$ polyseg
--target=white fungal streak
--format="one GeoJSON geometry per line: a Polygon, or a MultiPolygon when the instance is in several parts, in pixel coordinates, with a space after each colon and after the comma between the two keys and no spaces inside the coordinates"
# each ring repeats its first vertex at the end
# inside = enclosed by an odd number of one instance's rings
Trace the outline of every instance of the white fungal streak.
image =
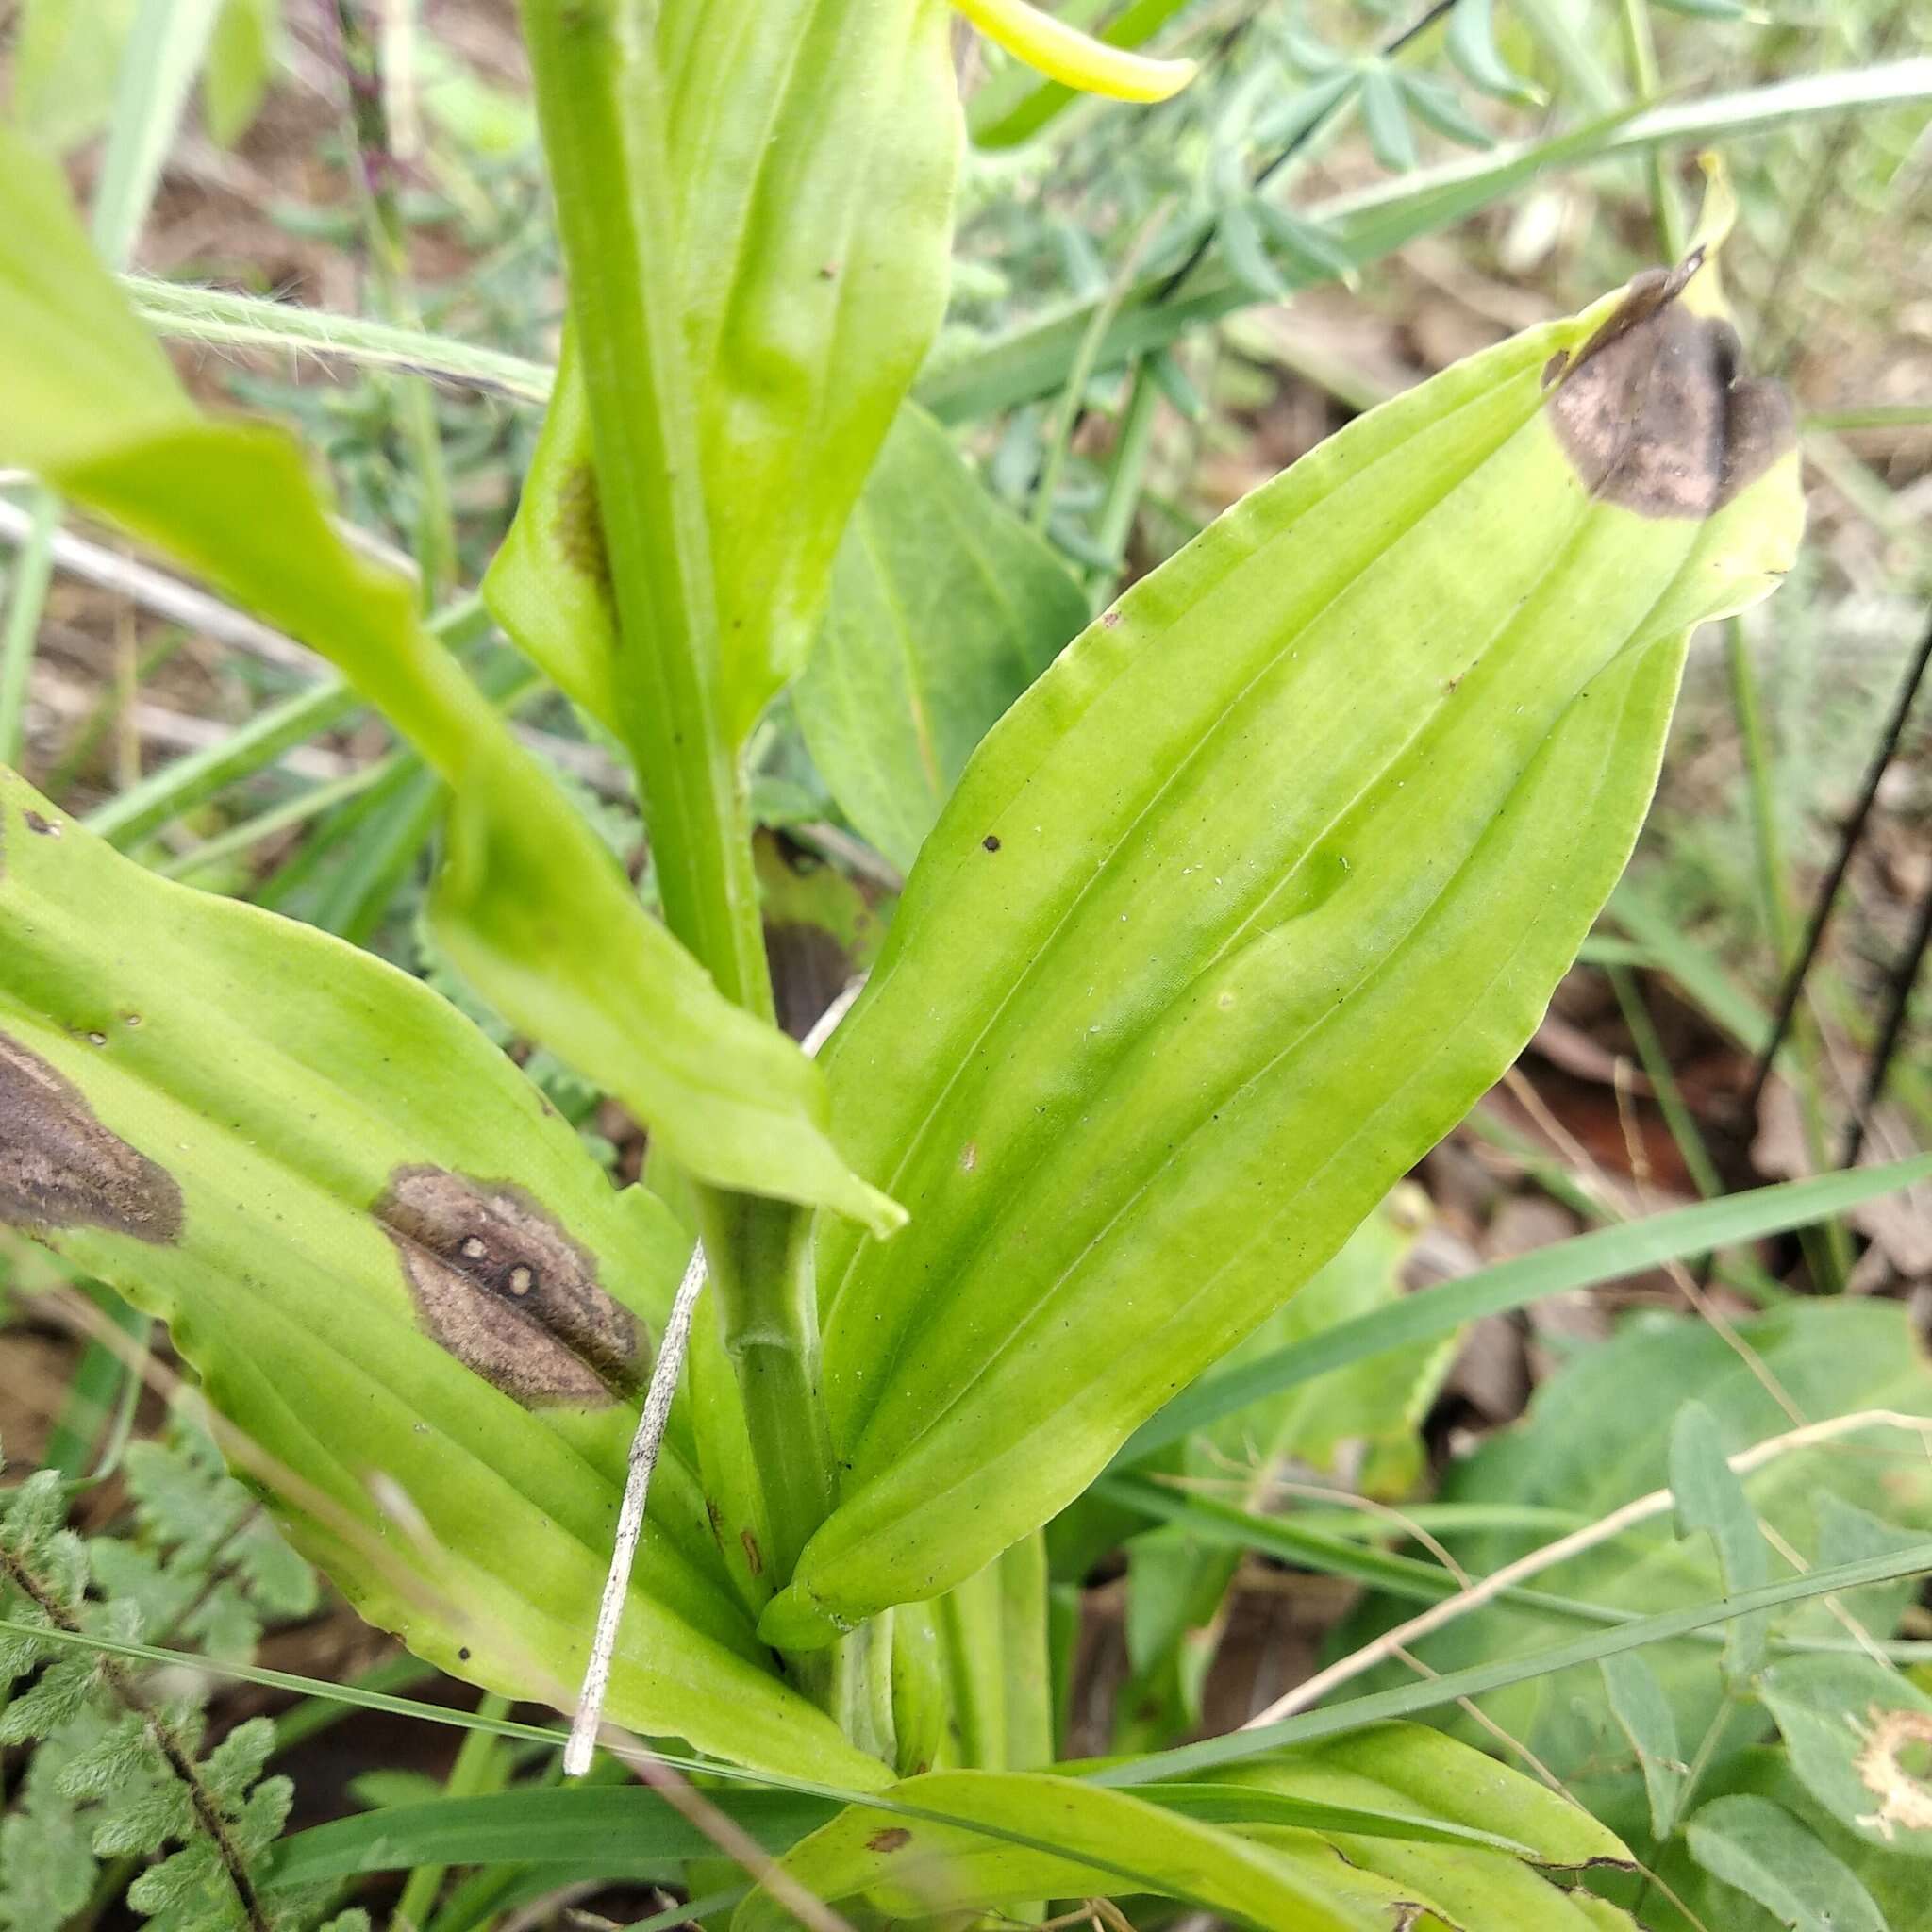
{"type": "Polygon", "coordinates": [[[695,1304],[706,1280],[705,1254],[701,1241],[695,1248],[675,1296],[658,1353],[629,1454],[627,1475],[608,1573],[602,1596],[594,1636],[563,1760],[565,1774],[579,1777],[590,1770],[601,1724],[619,1626],[643,1524],[649,1487],[677,1385],[695,1304]]]}
{"type": "MultiPolygon", "coordinates": [[[[695,1306],[708,1274],[702,1241],[695,1248],[675,1295],[657,1356],[628,1457],[627,1474],[612,1552],[592,1641],[563,1759],[565,1775],[581,1777],[590,1770],[600,1729],[620,1624],[644,1522],[649,1488],[679,1378],[695,1306]]],[[[850,1008],[865,983],[861,976],[841,991],[800,1043],[807,1056],[816,1056],[850,1008]]]]}

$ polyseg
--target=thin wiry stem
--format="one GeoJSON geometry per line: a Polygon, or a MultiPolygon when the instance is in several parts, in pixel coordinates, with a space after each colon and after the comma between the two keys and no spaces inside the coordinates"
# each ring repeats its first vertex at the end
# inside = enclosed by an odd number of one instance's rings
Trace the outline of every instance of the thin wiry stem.
{"type": "Polygon", "coordinates": [[[1815,898],[1802,942],[1787,972],[1771,1029],[1759,1053],[1744,1105],[1745,1118],[1755,1118],[1777,1054],[1794,1016],[1806,979],[1812,966],[1887,773],[1896,756],[1920,689],[1932,663],[1932,622],[1927,628],[1908,666],[1854,808],[1840,829],[1838,853],[1815,898]]]}
{"type": "Polygon", "coordinates": [[[1857,1164],[1874,1111],[1882,1095],[1890,1070],[1904,1037],[1911,998],[1932,942],[1932,884],[1928,884],[1920,900],[1912,932],[1890,976],[1887,992],[1887,1008],[1860,1096],[1847,1123],[1838,1162],[1844,1169],[1857,1164]]]}

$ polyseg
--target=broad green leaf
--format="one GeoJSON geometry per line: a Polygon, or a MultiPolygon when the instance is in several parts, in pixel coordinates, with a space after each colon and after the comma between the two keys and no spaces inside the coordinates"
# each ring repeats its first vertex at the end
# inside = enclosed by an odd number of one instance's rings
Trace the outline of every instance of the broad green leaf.
{"type": "MultiPolygon", "coordinates": [[[[1748,1748],[1714,1764],[1706,1781],[1709,1798],[1697,1817],[1700,1824],[1718,1807],[1740,1798],[1774,1809],[1789,1822],[1786,1834],[1803,1849],[1807,1873],[1820,1847],[1830,1865],[1847,1872],[1874,1905],[1888,1932],[1907,1932],[1923,1920],[1926,1870],[1922,1859],[1880,1847],[1837,1822],[1797,1780],[1782,1748],[1766,1745],[1748,1748]]],[[[1792,1915],[1774,1913],[1711,1875],[1681,1836],[1658,1855],[1657,1872],[1692,1918],[1679,1915],[1653,1888],[1645,1918],[1658,1932],[1790,1932],[1792,1915]]],[[[1634,1888],[1615,1879],[1603,1886],[1607,1896],[1634,1897],[1634,1888]]]]}
{"type": "MultiPolygon", "coordinates": [[[[1551,1506],[1590,1522],[1668,1483],[1671,1418],[1690,1400],[1706,1406],[1726,1445],[1739,1448],[1790,1429],[1791,1418],[1760,1374],[1804,1416],[1818,1418],[1874,1407],[1932,1416],[1932,1372],[1903,1308],[1879,1303],[1800,1301],[1737,1324],[1748,1359],[1704,1323],[1657,1315],[1634,1322],[1541,1388],[1525,1420],[1448,1472],[1444,1501],[1551,1506]]],[[[1743,1479],[1753,1512],[1809,1563],[1822,1565],[1827,1493],[1923,1538],[1932,1526],[1932,1475],[1918,1441],[1897,1431],[1874,1430],[1847,1446],[1826,1444],[1779,1457],[1743,1479]]],[[[1622,1785],[1633,1806],[1644,1803],[1634,1752],[1594,1673],[1541,1676],[1486,1701],[1484,1709],[1567,1782],[1587,1776],[1591,1803],[1622,1785]]],[[[1613,1542],[1544,1571],[1536,1587],[1607,1607],[1655,1612],[1723,1597],[1725,1584],[1705,1539],[1679,1540],[1662,1516],[1613,1542]]],[[[1452,1671],[1546,1642],[1550,1627],[1514,1608],[1492,1605],[1418,1642],[1415,1653],[1433,1670],[1452,1671]]],[[[1647,1651],[1645,1660],[1669,1702],[1678,1738],[1694,1745],[1718,1715],[1723,1687],[1707,1649],[1680,1642],[1647,1651]]],[[[1547,1539],[1527,1529],[1445,1538],[1457,1561],[1474,1574],[1490,1574],[1547,1539]]],[[[1885,1638],[1906,1594],[1892,1590],[1845,1599],[1845,1607],[1885,1638]]],[[[1844,1627],[1815,1607],[1774,1619],[1777,1633],[1845,1640],[1844,1627]]],[[[1407,1602],[1382,1601],[1343,1635],[1350,1643],[1410,1610],[1407,1602]]],[[[1755,1704],[1737,1722],[1737,1743],[1766,1727],[1755,1704]]],[[[1768,1683],[1789,1666],[1810,1670],[1814,1659],[1784,1658],[1764,1678],[1768,1683]]],[[[1407,1672],[1369,1681],[1408,1684],[1407,1672]]],[[[1780,1557],[1773,1574],[1791,1574],[1780,1557]]]]}
{"type": "Polygon", "coordinates": [[[723,999],[698,964],[645,914],[608,850],[419,619],[409,584],[359,559],[332,530],[292,441],[262,425],[208,419],[196,410],[73,224],[54,171],[8,139],[0,142],[0,460],[31,467],[67,494],[207,575],[228,593],[325,654],[415,744],[453,791],[449,863],[434,908],[441,941],[460,969],[508,1018],[608,1085],[695,1173],[724,1184],[836,1206],[890,1225],[891,1207],[846,1168],[825,1137],[820,1076],[786,1039],[723,999]]]}
{"type": "Polygon", "coordinates": [[[1690,1821],[1687,1832],[1690,1853],[1710,1874],[1744,1892],[1794,1932],[1889,1932],[1885,1921],[1870,1895],[1852,1872],[1782,1808],[1765,1799],[1740,1795],[1719,1798],[1703,1807],[1690,1821]]]}
{"type": "MultiPolygon", "coordinates": [[[[1679,1535],[1707,1532],[1717,1552],[1720,1573],[1727,1591],[1738,1591],[1762,1585],[1770,1575],[1769,1549],[1741,1481],[1725,1459],[1730,1451],[1709,1408],[1695,1400],[1681,1407],[1671,1426],[1668,1465],[1679,1535]]],[[[1767,1628],[1761,1619],[1740,1619],[1730,1624],[1724,1668],[1734,1681],[1745,1679],[1762,1657],[1767,1628]]]]}
{"type": "Polygon", "coordinates": [[[1932,1859],[1932,1699],[1903,1676],[1865,1657],[1845,1656],[1784,1658],[1763,1674],[1761,1694],[1782,1735],[1794,1774],[1829,1814],[1867,1842],[1895,1853],[1932,1859]]]}
{"type": "Polygon", "coordinates": [[[972,752],[986,733],[1090,618],[1087,597],[1049,546],[991,495],[928,416],[909,405],[902,409],[849,524],[837,560],[826,618],[792,700],[814,760],[840,805],[861,833],[901,870],[908,869],[972,752]]]}
{"type": "MultiPolygon", "coordinates": [[[[639,1188],[618,1193],[533,1086],[454,1008],[415,979],[309,928],[155,878],[66,819],[10,773],[0,770],[0,1216],[165,1321],[214,1407],[270,1459],[241,1463],[304,1552],[326,1569],[363,1614],[449,1672],[522,1697],[567,1698],[592,1627],[642,1379],[690,1244],[665,1208],[639,1188]]],[[[726,1582],[685,1440],[661,1463],[613,1682],[613,1716],[754,1764],[867,1783],[867,1766],[821,1714],[779,1682],[726,1582]]]]}
{"type": "MultiPolygon", "coordinates": [[[[1347,1858],[1337,1858],[1325,1836],[1303,1827],[1249,1824],[1224,1826],[1132,1795],[1047,1774],[946,1772],[903,1782],[883,1794],[936,1817],[916,1818],[857,1806],[801,1842],[782,1861],[791,1876],[830,1903],[859,1896],[891,1916],[926,1919],[951,1911],[1015,1905],[1041,1897],[1145,1894],[1188,1900],[1250,1925],[1304,1932],[1381,1932],[1466,1925],[1468,1921],[1433,1910],[1431,1897],[1382,1874],[1421,1848],[1386,1837],[1349,1838],[1347,1858]],[[1010,1835],[997,1840],[971,1828],[977,1823],[1010,1835]]],[[[1559,1892],[1501,1853],[1458,1845],[1434,1848],[1450,1874],[1477,1863],[1513,1869],[1527,1882],[1529,1899],[1550,1908],[1550,1932],[1569,1932],[1559,1892]]],[[[797,1923],[766,1891],[748,1897],[732,1921],[734,1932],[772,1932],[797,1923]]]]}
{"type": "MultiPolygon", "coordinates": [[[[920,857],[877,970],[827,1055],[836,1108],[854,1143],[915,1211],[895,1250],[825,1228],[819,1246],[825,1394],[846,1492],[761,1626],[773,1641],[814,1642],[881,1607],[944,1590],[1078,1494],[1137,1424],[1289,1298],[1514,1058],[1626,859],[1653,786],[1689,624],[1762,596],[1789,560],[1801,519],[1795,467],[1762,386],[1738,391],[1739,425],[1766,412],[1752,480],[1708,515],[1669,513],[1612,459],[1594,491],[1569,452],[1609,431],[1591,402],[1656,326],[1686,344],[1716,326],[1669,305],[1582,355],[1621,297],[1527,334],[1368,414],[1228,514],[1104,614],[989,735],[920,857]],[[1561,383],[1543,386],[1557,354],[1581,358],[1561,383]]],[[[1654,418],[1639,442],[1677,433],[1654,418]]]]}
{"type": "Polygon", "coordinates": [[[1637,1755],[1649,1805],[1653,1839],[1662,1844],[1673,1833],[1687,1771],[1672,1707],[1655,1674],[1639,1652],[1604,1659],[1601,1669],[1610,1709],[1637,1755]]]}

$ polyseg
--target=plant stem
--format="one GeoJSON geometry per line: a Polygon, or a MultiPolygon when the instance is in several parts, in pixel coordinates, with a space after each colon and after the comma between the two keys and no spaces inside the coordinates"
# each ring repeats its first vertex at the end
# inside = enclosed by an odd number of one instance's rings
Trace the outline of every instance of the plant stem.
{"type": "Polygon", "coordinates": [[[1095,547],[1109,559],[1112,569],[1096,576],[1092,591],[1097,605],[1104,605],[1113,594],[1114,583],[1125,557],[1142,493],[1160,393],[1147,358],[1137,358],[1131,366],[1129,393],[1117,435],[1113,464],[1095,529],[1095,547]]]}
{"type": "Polygon", "coordinates": [[[650,46],[626,43],[620,0],[524,0],[523,13],[592,425],[599,503],[620,625],[622,735],[637,768],[667,923],[735,1003],[769,1018],[773,1009],[750,849],[748,807],[720,687],[715,590],[690,378],[676,292],[663,108],[650,46]]]}
{"type": "MultiPolygon", "coordinates": [[[[678,291],[665,112],[645,9],[620,0],[523,0],[522,13],[570,287],[570,308],[591,416],[598,502],[617,612],[621,733],[637,773],[667,924],[734,1003],[771,1021],[774,1006],[753,859],[745,780],[723,685],[708,515],[678,291]]],[[[772,1547],[760,1553],[766,1574],[781,1583],[837,1498],[836,1470],[819,1383],[811,1214],[793,1205],[699,1186],[692,1195],[722,1334],[744,1412],[772,1547]]],[[[817,1662],[801,1668],[808,1691],[833,1707],[817,1662]]]]}
{"type": "Polygon", "coordinates": [[[32,498],[30,528],[16,556],[8,589],[5,633],[0,638],[0,763],[17,765],[23,746],[25,699],[36,638],[51,575],[53,544],[60,515],[60,501],[51,491],[37,488],[32,498]]]}
{"type": "MultiPolygon", "coordinates": [[[[1644,169],[1655,230],[1663,261],[1675,264],[1683,256],[1686,237],[1680,204],[1660,149],[1653,146],[1644,153],[1644,169]]],[[[1621,0],[1621,22],[1626,56],[1637,93],[1646,105],[1655,101],[1660,91],[1660,79],[1646,0],[1621,0]]]]}
{"type": "Polygon", "coordinates": [[[759,1553],[765,1572],[778,1590],[789,1580],[808,1537],[832,1510],[838,1487],[830,1436],[818,1386],[818,1336],[811,1221],[786,1203],[704,1190],[697,1205],[715,1287],[724,1341],[738,1381],[756,1468],[763,1490],[771,1548],[759,1553]]]}

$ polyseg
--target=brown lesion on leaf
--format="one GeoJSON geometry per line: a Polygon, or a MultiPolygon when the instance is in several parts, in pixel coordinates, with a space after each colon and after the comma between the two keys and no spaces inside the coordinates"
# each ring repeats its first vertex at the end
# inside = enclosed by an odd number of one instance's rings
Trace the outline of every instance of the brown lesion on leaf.
{"type": "Polygon", "coordinates": [[[895,1826],[883,1829],[871,1836],[867,1840],[867,1848],[877,1853],[890,1854],[901,1850],[910,1841],[912,1834],[908,1828],[895,1826]]]}
{"type": "Polygon", "coordinates": [[[598,1407],[636,1395],[643,1336],[637,1319],[602,1287],[593,1257],[523,1189],[505,1181],[480,1181],[428,1165],[397,1168],[372,1213],[395,1246],[426,1331],[461,1363],[525,1406],[598,1407]]]}
{"type": "Polygon", "coordinates": [[[1568,363],[1554,358],[1543,373],[1551,421],[1567,454],[1591,493],[1647,517],[1702,519],[1720,509],[1794,445],[1794,423],[1789,397],[1778,383],[1744,374],[1737,331],[1720,318],[1695,314],[1678,299],[1704,259],[1698,251],[1675,270],[1652,270],[1634,278],[1622,304],[1568,363]]]}
{"type": "Polygon", "coordinates": [[[755,1533],[748,1527],[741,1530],[740,1536],[749,1574],[753,1578],[761,1575],[763,1566],[761,1550],[755,1533]]]}
{"type": "Polygon", "coordinates": [[[33,1235],[91,1226],[161,1246],[178,1241],[183,1226],[183,1195],[172,1174],[103,1125],[80,1089],[42,1058],[9,1036],[0,1033],[0,1221],[33,1235]]]}
{"type": "Polygon", "coordinates": [[[49,819],[36,810],[30,808],[24,811],[24,821],[28,831],[39,836],[56,839],[61,837],[62,827],[58,823],[49,819]]]}
{"type": "Polygon", "coordinates": [[[570,566],[591,580],[601,593],[610,595],[610,570],[602,522],[598,484],[594,468],[587,458],[572,463],[558,486],[551,529],[559,552],[570,566]]]}

